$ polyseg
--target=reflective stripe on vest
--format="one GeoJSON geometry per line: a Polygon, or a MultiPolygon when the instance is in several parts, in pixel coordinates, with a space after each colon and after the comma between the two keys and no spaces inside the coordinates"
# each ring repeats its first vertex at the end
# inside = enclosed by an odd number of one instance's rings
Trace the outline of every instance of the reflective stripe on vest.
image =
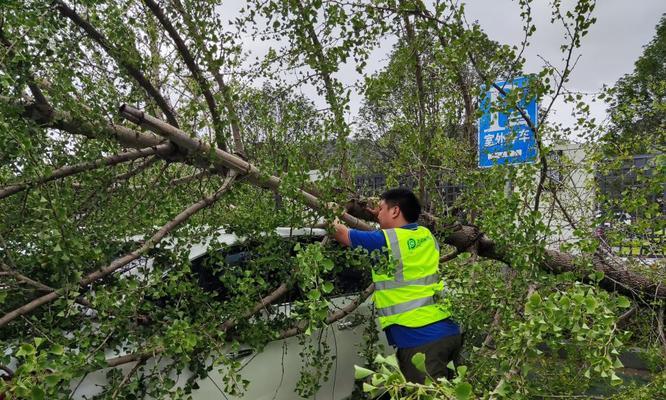
{"type": "Polygon", "coordinates": [[[432,296],[401,303],[391,306],[377,309],[378,314],[382,317],[386,317],[402,313],[425,306],[430,305],[435,303],[434,298],[432,296]]]}
{"type": "Polygon", "coordinates": [[[383,281],[375,282],[375,290],[385,290],[414,285],[428,285],[436,283],[440,280],[439,274],[437,273],[430,275],[419,279],[407,281],[383,281]]]}
{"type": "Polygon", "coordinates": [[[399,244],[399,241],[395,229],[387,229],[386,233],[389,240],[390,248],[392,252],[394,259],[396,262],[394,278],[395,281],[400,282],[404,281],[403,269],[404,265],[399,244]]]}

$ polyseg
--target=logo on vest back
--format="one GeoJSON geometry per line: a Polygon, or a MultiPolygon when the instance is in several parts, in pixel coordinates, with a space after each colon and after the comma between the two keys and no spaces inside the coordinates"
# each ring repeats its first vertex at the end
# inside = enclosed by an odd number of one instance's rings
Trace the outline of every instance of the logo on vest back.
{"type": "Polygon", "coordinates": [[[407,246],[409,250],[413,250],[418,247],[430,238],[426,237],[425,237],[418,240],[418,241],[413,238],[408,239],[407,244],[407,246]]]}

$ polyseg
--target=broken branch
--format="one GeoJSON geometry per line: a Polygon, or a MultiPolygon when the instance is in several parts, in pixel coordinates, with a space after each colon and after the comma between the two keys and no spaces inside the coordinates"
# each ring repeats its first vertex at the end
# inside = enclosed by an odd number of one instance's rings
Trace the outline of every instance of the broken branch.
{"type": "MultiPolygon", "coordinates": [[[[215,203],[229,188],[235,177],[231,174],[225,181],[220,189],[212,195],[201,200],[193,204],[181,212],[173,219],[164,225],[149,239],[140,247],[124,256],[116,259],[107,266],[99,269],[87,275],[79,281],[79,286],[84,287],[108,275],[130,263],[155,246],[168,234],[199,211],[215,203]]],[[[0,328],[20,316],[28,313],[43,305],[51,302],[64,295],[66,292],[65,288],[60,288],[36,299],[4,315],[0,320],[0,328]]]]}
{"type": "Polygon", "coordinates": [[[51,174],[47,176],[38,178],[32,182],[7,186],[0,189],[0,199],[16,194],[33,186],[45,183],[95,169],[105,166],[111,166],[156,154],[166,156],[173,153],[176,148],[172,145],[168,143],[153,147],[130,151],[103,158],[90,162],[61,167],[57,169],[51,174]]]}

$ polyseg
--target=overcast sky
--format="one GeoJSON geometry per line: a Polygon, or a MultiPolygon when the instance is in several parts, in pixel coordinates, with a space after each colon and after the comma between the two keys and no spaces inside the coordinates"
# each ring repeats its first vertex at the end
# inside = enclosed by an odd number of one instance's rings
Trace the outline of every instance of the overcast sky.
{"type": "MultiPolygon", "coordinates": [[[[635,61],[642,54],[644,46],[650,42],[655,33],[655,27],[666,10],[666,0],[599,0],[594,11],[597,21],[583,39],[580,53],[581,57],[572,75],[568,88],[575,91],[596,92],[605,84],[612,85],[622,76],[633,71],[635,61]]],[[[490,38],[503,43],[519,45],[522,38],[520,14],[517,2],[510,0],[466,0],[466,14],[469,22],[477,21],[490,38]]],[[[555,65],[562,65],[562,56],[558,49],[564,39],[561,25],[550,23],[550,2],[542,0],[534,0],[532,7],[532,13],[537,29],[532,39],[532,43],[525,53],[526,63],[525,72],[537,72],[543,65],[542,56],[555,65]]],[[[572,120],[560,103],[558,112],[552,118],[569,124],[572,120]]],[[[605,104],[591,104],[593,115],[599,119],[605,117],[605,104]]],[[[575,2],[564,0],[564,4],[575,2]]]]}
{"type": "MultiPolygon", "coordinates": [[[[594,11],[597,21],[582,41],[581,56],[567,87],[571,91],[597,92],[604,84],[612,85],[623,75],[632,71],[634,63],[655,34],[655,26],[666,11],[666,0],[599,0],[594,11]]],[[[516,0],[466,0],[466,16],[469,23],[477,21],[490,38],[501,43],[519,46],[523,36],[519,7],[516,0]]],[[[525,73],[537,72],[544,66],[540,56],[557,66],[562,66],[562,55],[559,48],[565,41],[561,24],[550,24],[551,13],[550,0],[533,0],[532,13],[536,30],[524,55],[526,59],[525,73]]],[[[373,54],[368,63],[367,73],[380,70],[386,63],[393,41],[388,39],[373,54]]],[[[571,126],[573,120],[568,109],[561,104],[556,103],[551,119],[571,126]]],[[[351,85],[360,78],[351,64],[343,67],[336,76],[347,85],[351,85]]],[[[245,43],[254,56],[263,56],[271,43],[245,43]]],[[[362,104],[362,97],[358,94],[352,94],[349,121],[353,120],[362,104]]],[[[322,107],[326,106],[324,99],[318,96],[313,88],[303,87],[302,92],[322,107]]],[[[599,120],[605,119],[605,104],[596,103],[591,105],[592,114],[599,120]]],[[[563,0],[564,6],[575,4],[574,0],[563,0]]]]}

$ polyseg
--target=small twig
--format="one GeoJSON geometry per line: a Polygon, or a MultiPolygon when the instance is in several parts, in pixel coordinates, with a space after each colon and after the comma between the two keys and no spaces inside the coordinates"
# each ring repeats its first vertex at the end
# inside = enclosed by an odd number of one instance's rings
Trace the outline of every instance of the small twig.
{"type": "MultiPolygon", "coordinates": [[[[492,399],[497,398],[498,392],[505,382],[513,378],[517,373],[518,375],[519,370],[517,364],[515,366],[505,373],[491,393],[489,398],[492,399]]],[[[537,284],[529,284],[526,299],[530,298],[537,288],[537,284]]]]}
{"type": "Polygon", "coordinates": [[[635,315],[638,310],[638,306],[634,306],[624,313],[618,317],[618,319],[616,322],[616,326],[619,328],[624,327],[632,316],[635,315]]]}
{"type": "MultiPolygon", "coordinates": [[[[324,322],[327,326],[341,319],[355,311],[374,291],[375,287],[374,283],[369,286],[355,299],[349,304],[341,309],[329,314],[324,322]]],[[[303,332],[307,325],[307,321],[302,321],[293,327],[285,330],[279,335],[279,339],[283,339],[297,335],[303,332]]]]}
{"type": "Polygon", "coordinates": [[[11,185],[0,188],[0,199],[13,195],[29,188],[34,185],[41,184],[71,176],[83,172],[106,166],[112,166],[121,163],[149,156],[155,154],[166,155],[172,153],[174,149],[173,145],[167,143],[153,147],[124,152],[90,162],[76,164],[62,167],[57,169],[50,175],[38,178],[31,182],[11,185]]]}
{"type": "Polygon", "coordinates": [[[144,365],[148,357],[144,356],[142,356],[138,361],[137,363],[123,379],[118,386],[114,391],[111,398],[112,400],[116,398],[123,386],[125,386],[131,378],[138,370],[140,368],[144,365]]]}
{"type": "Polygon", "coordinates": [[[105,36],[92,25],[61,0],[54,1],[55,8],[61,16],[70,20],[81,29],[93,40],[131,76],[147,93],[157,104],[164,114],[171,125],[179,127],[175,113],[168,101],[160,92],[146,77],[136,65],[129,61],[130,57],[123,57],[119,52],[109,41],[105,36]]]}
{"type": "Polygon", "coordinates": [[[658,334],[660,341],[662,345],[662,352],[665,357],[666,355],[666,335],[664,331],[664,310],[666,306],[662,305],[659,309],[657,313],[657,326],[658,334]]]}
{"type": "Polygon", "coordinates": [[[447,254],[442,255],[439,260],[440,263],[450,261],[456,258],[460,253],[458,250],[455,250],[447,254]]]}
{"type": "Polygon", "coordinates": [[[211,115],[216,138],[216,144],[222,149],[226,149],[226,145],[224,139],[223,126],[220,119],[220,114],[213,95],[210,89],[210,85],[204,76],[192,53],[176,29],[159,5],[155,0],[144,0],[145,3],[167,32],[173,41],[181,57],[192,74],[193,78],[197,82],[209,109],[211,115]]]}
{"type": "MultiPolygon", "coordinates": [[[[488,347],[492,341],[493,337],[492,333],[494,329],[498,327],[501,320],[501,309],[497,309],[495,313],[486,337],[483,342],[481,347],[488,347]]],[[[505,267],[505,277],[509,280],[506,288],[506,292],[510,292],[513,284],[513,281],[516,275],[516,270],[505,267]]]]}

